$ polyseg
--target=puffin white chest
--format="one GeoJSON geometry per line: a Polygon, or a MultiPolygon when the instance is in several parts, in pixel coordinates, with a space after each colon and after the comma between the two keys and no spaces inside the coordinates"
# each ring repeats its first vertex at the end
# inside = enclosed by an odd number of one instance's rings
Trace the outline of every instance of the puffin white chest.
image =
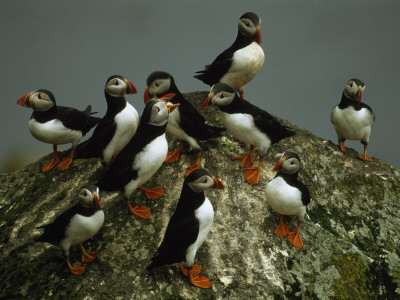
{"type": "MultiPolygon", "coordinates": [[[[171,114],[170,112],[166,131],[167,131],[172,134],[179,139],[183,140],[187,142],[188,142],[191,147],[196,149],[200,149],[200,145],[198,143],[194,138],[190,136],[181,128],[180,121],[180,113],[179,108],[178,106],[171,114]]],[[[173,103],[168,103],[171,104],[173,103]]]]}
{"type": "Polygon", "coordinates": [[[98,210],[91,216],[83,216],[78,214],[72,217],[68,226],[65,232],[65,237],[60,243],[60,245],[64,251],[68,251],[69,247],[73,245],[81,243],[95,235],[104,223],[104,214],[103,210],[98,210]]]}
{"type": "Polygon", "coordinates": [[[301,200],[301,194],[300,190],[286,183],[282,177],[278,176],[273,179],[267,184],[265,192],[266,198],[271,208],[280,214],[285,215],[296,215],[298,218],[302,219],[305,213],[306,209],[301,200]]]}
{"type": "Polygon", "coordinates": [[[230,68],[226,74],[219,81],[230,85],[233,89],[238,89],[246,84],[251,81],[260,70],[264,63],[265,57],[264,52],[258,43],[254,42],[249,45],[241,49],[236,51],[232,59],[232,64],[230,68]]]}
{"type": "Polygon", "coordinates": [[[29,129],[32,135],[37,139],[41,141],[46,143],[59,145],[69,143],[71,143],[75,145],[81,140],[83,136],[81,131],[69,129],[64,126],[60,120],[54,119],[49,121],[45,123],[41,123],[32,118],[29,122],[29,129]]]}
{"type": "Polygon", "coordinates": [[[129,199],[130,196],[135,189],[139,186],[145,183],[159,168],[162,164],[166,158],[168,151],[168,146],[167,141],[164,133],[156,138],[144,147],[135,157],[132,164],[132,169],[139,171],[136,179],[132,179],[125,187],[124,191],[125,197],[129,199]]]}
{"type": "Polygon", "coordinates": [[[231,114],[221,111],[220,112],[222,122],[229,132],[231,132],[237,139],[250,145],[253,145],[263,149],[266,148],[265,151],[271,146],[271,142],[267,135],[263,133],[255,126],[253,117],[248,114],[240,114],[242,113],[231,114]]]}
{"type": "Polygon", "coordinates": [[[186,259],[185,266],[192,266],[194,263],[195,256],[198,248],[202,245],[208,233],[213,222],[214,215],[214,211],[211,203],[207,197],[206,197],[204,202],[199,208],[195,210],[195,216],[199,223],[199,230],[197,238],[195,242],[187,248],[186,253],[186,259]]]}
{"type": "Polygon", "coordinates": [[[111,161],[113,154],[117,155],[126,145],[131,139],[135,133],[137,129],[139,121],[139,116],[135,108],[128,103],[127,103],[126,107],[114,117],[115,122],[116,126],[116,130],[113,137],[109,143],[103,151],[103,158],[105,162],[109,163],[111,161]]]}
{"type": "Polygon", "coordinates": [[[357,111],[351,106],[344,109],[340,109],[337,105],[331,112],[331,120],[334,125],[338,138],[344,138],[352,140],[363,140],[368,142],[374,120],[373,119],[373,115],[368,109],[364,108],[358,111],[357,111]]]}

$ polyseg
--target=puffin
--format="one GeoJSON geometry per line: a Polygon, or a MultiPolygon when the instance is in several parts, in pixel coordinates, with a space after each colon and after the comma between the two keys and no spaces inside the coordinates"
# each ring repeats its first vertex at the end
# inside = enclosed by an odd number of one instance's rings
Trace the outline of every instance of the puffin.
{"type": "Polygon", "coordinates": [[[263,66],[265,58],[264,52],[260,45],[261,43],[261,35],[260,28],[261,20],[255,13],[247,12],[240,17],[238,25],[238,33],[236,39],[233,44],[219,55],[216,58],[210,65],[206,65],[204,70],[196,72],[197,73],[194,77],[211,86],[219,82],[226,83],[239,92],[242,99],[244,99],[244,86],[253,79],[263,66]]]}
{"type": "Polygon", "coordinates": [[[275,234],[280,237],[283,238],[287,236],[290,243],[295,247],[302,248],[303,244],[300,234],[300,228],[303,221],[307,206],[310,202],[310,194],[307,186],[297,179],[300,166],[300,158],[296,153],[290,152],[284,152],[272,170],[277,172],[276,176],[267,183],[265,190],[266,199],[272,209],[280,214],[280,223],[276,229],[275,234]],[[294,215],[297,217],[298,223],[296,232],[291,232],[290,227],[283,222],[283,215],[294,215]]]}
{"type": "Polygon", "coordinates": [[[108,166],[131,139],[136,132],[139,122],[139,115],[137,111],[124,97],[125,94],[137,94],[137,89],[133,84],[121,75],[112,75],[107,79],[104,91],[107,104],[107,111],[96,127],[91,137],[86,141],[78,145],[75,152],[75,158],[80,158],[101,157],[104,162],[108,166]]]}
{"type": "Polygon", "coordinates": [[[193,171],[185,178],[179,200],[176,209],[167,226],[164,237],[158,249],[152,258],[152,263],[146,268],[150,271],[154,268],[160,267],[166,265],[178,264],[181,271],[185,276],[189,277],[190,282],[194,285],[203,288],[208,288],[212,286],[211,282],[207,277],[200,275],[201,269],[200,265],[194,264],[196,253],[198,249],[204,241],[208,233],[213,222],[214,214],[213,206],[203,192],[207,189],[222,189],[225,187],[219,179],[211,175],[209,171],[203,168],[200,168],[193,171]]]}
{"type": "Polygon", "coordinates": [[[171,163],[178,161],[181,152],[188,143],[197,153],[197,162],[186,170],[186,176],[191,172],[200,167],[202,149],[199,141],[209,140],[208,139],[220,137],[221,133],[226,129],[213,126],[207,125],[203,116],[187,101],[179,90],[172,75],[166,72],[156,71],[149,75],[146,82],[146,87],[144,95],[144,102],[147,103],[153,97],[160,97],[165,94],[172,93],[176,95],[169,101],[173,104],[181,104],[170,114],[166,131],[183,141],[182,145],[176,150],[168,153],[165,163],[171,163]]]}
{"type": "Polygon", "coordinates": [[[47,143],[53,144],[53,156],[52,160],[45,164],[42,168],[42,173],[51,170],[59,161],[57,153],[57,145],[72,143],[72,149],[69,157],[62,160],[58,166],[58,170],[67,170],[73,159],[76,146],[90,129],[97,125],[101,118],[93,117],[92,109],[90,104],[83,112],[71,107],[57,106],[53,93],[45,89],[38,89],[23,96],[18,100],[17,104],[28,108],[32,108],[33,112],[29,124],[29,129],[32,135],[40,141],[47,143]]]}
{"type": "Polygon", "coordinates": [[[150,179],[160,167],[166,158],[168,150],[168,145],[165,135],[169,114],[169,110],[172,110],[179,105],[171,106],[167,106],[166,101],[173,97],[173,94],[167,94],[159,99],[148,102],[141,116],[138,128],[135,134],[106,171],[100,179],[97,184],[101,190],[110,191],[121,190],[123,193],[130,212],[145,219],[149,218],[151,214],[150,210],[143,205],[131,206],[130,199],[135,189],[138,189],[144,193],[147,198],[152,200],[160,197],[165,193],[162,185],[148,190],[141,186],[150,179]]]}
{"type": "Polygon", "coordinates": [[[372,126],[375,121],[375,116],[371,107],[360,101],[365,88],[365,83],[358,79],[350,79],[347,83],[343,91],[341,100],[339,104],[333,107],[330,117],[331,122],[334,126],[337,136],[340,150],[345,153],[347,150],[344,144],[345,139],[353,140],[359,140],[364,146],[364,154],[357,157],[362,160],[372,162],[373,158],[367,157],[367,148],[371,132],[372,126]]]}
{"type": "Polygon", "coordinates": [[[82,188],[78,196],[79,203],[73,206],[60,215],[51,223],[37,228],[45,231],[39,237],[35,238],[35,242],[46,242],[54,245],[58,245],[62,250],[70,270],[73,274],[78,275],[83,274],[86,268],[85,264],[93,261],[98,255],[98,251],[90,252],[86,252],[83,247],[82,243],[96,234],[102,226],[104,222],[104,213],[100,206],[99,195],[99,187],[90,185],[82,188]],[[82,257],[81,259],[83,264],[72,266],[69,259],[70,253],[70,247],[79,244],[82,252],[82,257]]]}
{"type": "Polygon", "coordinates": [[[224,83],[216,83],[211,89],[211,91],[201,107],[205,108],[213,104],[219,107],[220,114],[222,123],[237,139],[250,145],[248,155],[233,157],[232,160],[242,160],[241,165],[242,168],[247,168],[244,172],[244,176],[247,183],[257,185],[259,180],[261,164],[271,145],[278,142],[283,139],[294,135],[295,133],[282,124],[274,117],[265,111],[245,100],[240,98],[233,88],[224,83]],[[259,159],[258,167],[250,167],[254,162],[252,157],[252,153],[255,147],[257,147],[259,159]]]}

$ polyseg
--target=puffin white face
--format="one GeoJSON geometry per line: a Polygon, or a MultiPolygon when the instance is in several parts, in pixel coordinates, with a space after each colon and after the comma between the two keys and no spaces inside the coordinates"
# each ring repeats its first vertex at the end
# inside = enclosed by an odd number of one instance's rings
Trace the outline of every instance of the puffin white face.
{"type": "Polygon", "coordinates": [[[214,188],[215,186],[215,180],[212,176],[208,175],[203,175],[195,180],[195,181],[187,183],[188,185],[195,193],[199,193],[204,191],[207,189],[214,188]]]}
{"type": "Polygon", "coordinates": [[[152,81],[148,87],[148,91],[151,95],[155,96],[156,95],[162,95],[166,94],[169,90],[170,89],[171,79],[169,78],[160,78],[153,81],[152,81]]]}
{"type": "Polygon", "coordinates": [[[44,92],[38,91],[34,91],[29,97],[29,101],[31,104],[33,109],[39,111],[46,111],[53,107],[55,104],[48,94],[44,92]]]}
{"type": "Polygon", "coordinates": [[[127,80],[123,78],[117,77],[113,77],[107,81],[105,88],[105,91],[110,95],[114,97],[120,97],[126,94],[135,94],[138,92],[137,91],[133,84],[131,83],[127,80]]]}
{"type": "Polygon", "coordinates": [[[236,95],[235,92],[221,91],[214,95],[212,99],[212,103],[219,106],[226,106],[232,103],[236,95]]]}
{"type": "Polygon", "coordinates": [[[257,33],[257,29],[255,25],[251,20],[246,18],[243,18],[239,20],[238,26],[239,30],[242,35],[250,37],[255,35],[257,33]]]}
{"type": "Polygon", "coordinates": [[[350,99],[357,100],[361,101],[361,97],[363,92],[365,88],[365,85],[359,85],[353,80],[349,80],[346,85],[343,92],[344,92],[345,96],[350,99]]]}
{"type": "Polygon", "coordinates": [[[148,124],[158,126],[162,126],[166,124],[168,120],[169,114],[167,106],[165,101],[159,101],[153,105],[152,108],[150,118],[148,122],[148,124]]]}
{"type": "Polygon", "coordinates": [[[283,153],[280,159],[276,164],[273,170],[276,171],[284,173],[292,174],[297,173],[300,167],[300,161],[297,155],[297,154],[290,152],[287,152],[283,153]]]}
{"type": "Polygon", "coordinates": [[[82,188],[79,194],[79,201],[82,206],[90,208],[92,207],[96,207],[100,208],[99,197],[98,198],[99,193],[99,189],[100,188],[92,186],[94,187],[88,187],[82,188]]]}

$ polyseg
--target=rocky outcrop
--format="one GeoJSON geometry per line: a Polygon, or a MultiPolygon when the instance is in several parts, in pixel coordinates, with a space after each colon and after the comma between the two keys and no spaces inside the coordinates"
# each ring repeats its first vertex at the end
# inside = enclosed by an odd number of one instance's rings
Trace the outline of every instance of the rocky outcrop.
{"type": "MultiPolygon", "coordinates": [[[[175,266],[156,269],[150,274],[146,269],[163,236],[164,231],[178,199],[186,167],[196,162],[196,154],[186,150],[177,164],[164,164],[145,187],[164,185],[167,195],[150,202],[138,191],[132,202],[147,205],[152,211],[151,219],[145,220],[129,214],[120,192],[101,192],[101,202],[106,215],[104,226],[93,238],[85,243],[87,250],[100,250],[98,259],[88,265],[86,273],[77,277],[69,272],[61,252],[57,247],[32,241],[39,231],[35,228],[53,220],[55,216],[75,203],[77,194],[83,185],[96,182],[104,171],[99,159],[75,160],[67,171],[52,170],[47,173],[40,173],[41,166],[50,159],[51,154],[19,171],[0,176],[0,298],[11,299],[21,298],[32,299],[62,297],[81,299],[279,299],[298,298],[317,299],[394,299],[400,297],[400,170],[376,158],[374,163],[366,163],[356,158],[356,152],[350,149],[343,155],[334,143],[318,138],[309,132],[285,122],[297,134],[272,146],[263,166],[259,185],[252,186],[244,182],[243,173],[237,161],[231,161],[230,157],[247,152],[248,146],[237,141],[228,132],[221,138],[204,143],[203,166],[223,181],[226,190],[206,191],[216,211],[213,225],[206,241],[198,252],[196,262],[203,266],[203,274],[212,280],[212,288],[205,290],[192,286],[175,266]],[[265,184],[275,175],[272,171],[277,155],[286,150],[297,152],[302,160],[302,168],[298,177],[309,186],[312,199],[308,209],[308,215],[301,229],[304,245],[302,249],[293,248],[287,240],[276,237],[274,231],[280,218],[266,203],[264,195],[265,184]]],[[[199,108],[208,93],[198,92],[185,95],[199,108]]],[[[212,109],[204,112],[208,121],[219,125],[218,114],[212,109]]],[[[74,247],[70,258],[77,263],[80,257],[79,247],[74,247]]],[[[169,136],[170,149],[177,147],[180,142],[169,136]]],[[[297,220],[292,216],[286,219],[294,231],[297,220]]]]}

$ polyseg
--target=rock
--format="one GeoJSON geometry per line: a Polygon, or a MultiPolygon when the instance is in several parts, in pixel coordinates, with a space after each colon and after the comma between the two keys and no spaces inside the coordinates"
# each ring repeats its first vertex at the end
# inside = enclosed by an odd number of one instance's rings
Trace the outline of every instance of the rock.
{"type": "MultiPolygon", "coordinates": [[[[159,268],[150,273],[145,270],[163,237],[166,226],[178,200],[186,168],[195,162],[197,153],[186,150],[177,164],[164,164],[145,187],[165,186],[166,196],[149,202],[139,191],[134,197],[133,203],[147,205],[152,211],[151,219],[144,220],[130,214],[120,192],[101,192],[101,202],[105,212],[105,224],[95,236],[84,244],[86,250],[100,250],[99,258],[88,266],[85,274],[78,276],[71,274],[59,249],[51,245],[33,242],[33,237],[39,234],[37,227],[51,221],[60,213],[75,203],[77,194],[83,185],[97,182],[104,170],[99,159],[75,160],[66,172],[54,169],[47,173],[40,173],[41,166],[51,158],[51,154],[21,170],[0,176],[1,189],[0,194],[0,299],[65,297],[79,299],[238,299],[335,298],[352,299],[371,298],[391,299],[400,298],[400,203],[400,170],[377,158],[374,163],[366,163],[356,158],[357,153],[351,149],[343,155],[334,143],[322,139],[283,120],[295,132],[295,136],[273,145],[263,165],[259,185],[252,186],[244,182],[243,173],[238,161],[231,161],[231,157],[248,152],[248,146],[239,142],[226,132],[222,138],[204,143],[203,164],[210,172],[222,180],[226,190],[206,191],[215,209],[215,220],[208,237],[198,253],[195,261],[203,266],[203,274],[212,280],[212,288],[205,290],[192,285],[180,274],[177,266],[159,268]],[[276,237],[274,231],[279,222],[279,217],[266,203],[264,195],[265,184],[275,175],[272,169],[277,160],[276,156],[286,150],[297,152],[303,161],[299,178],[309,186],[312,199],[308,209],[308,216],[300,229],[304,245],[302,249],[293,248],[287,240],[276,237]]],[[[185,95],[198,109],[208,93],[196,92],[185,95]]],[[[214,108],[203,112],[211,124],[220,125],[219,116],[214,108]]],[[[72,247],[71,259],[76,265],[80,257],[79,247],[72,247]]],[[[170,150],[181,144],[169,135],[170,150]]],[[[287,217],[293,231],[296,227],[296,217],[287,217]]]]}

